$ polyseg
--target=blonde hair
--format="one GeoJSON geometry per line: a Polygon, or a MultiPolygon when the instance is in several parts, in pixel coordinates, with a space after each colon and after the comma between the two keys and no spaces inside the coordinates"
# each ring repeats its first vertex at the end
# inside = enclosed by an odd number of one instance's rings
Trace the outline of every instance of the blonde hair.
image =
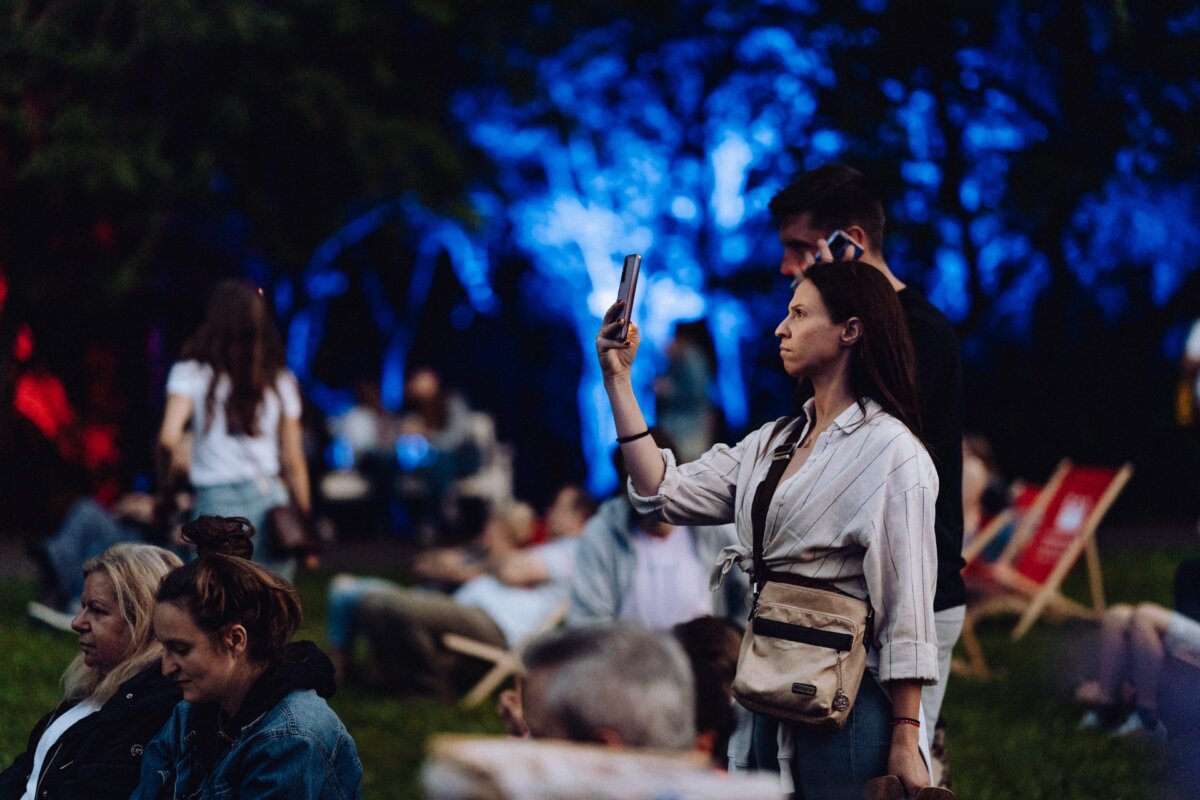
{"type": "Polygon", "coordinates": [[[63,675],[64,697],[69,700],[89,698],[101,705],[111,698],[121,684],[161,658],[163,648],[154,637],[152,622],[156,592],[163,577],[182,564],[180,558],[170,551],[152,545],[132,543],[121,543],[113,546],[83,565],[84,576],[100,571],[108,577],[113,587],[116,605],[130,632],[130,648],[123,660],[105,675],[84,663],[82,654],[76,656],[63,675]]]}

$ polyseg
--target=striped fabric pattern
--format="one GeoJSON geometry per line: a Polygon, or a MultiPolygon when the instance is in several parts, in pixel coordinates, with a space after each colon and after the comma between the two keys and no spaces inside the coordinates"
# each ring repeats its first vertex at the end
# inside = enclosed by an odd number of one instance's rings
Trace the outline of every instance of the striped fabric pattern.
{"type": "MultiPolygon", "coordinates": [[[[932,683],[937,681],[937,645],[932,604],[937,579],[934,507],[938,489],[937,473],[926,450],[902,423],[869,399],[846,409],[815,441],[812,453],[797,473],[780,483],[768,509],[763,552],[768,569],[828,581],[844,592],[870,601],[876,613],[878,676],[883,681],[909,679],[932,683]]],[[[752,540],[751,509],[754,493],[769,468],[771,450],[783,443],[792,425],[810,425],[814,411],[811,399],[793,424],[768,423],[733,446],[717,445],[695,462],[677,465],[670,451],[662,450],[667,472],[656,496],[642,497],[629,488],[631,500],[642,514],[654,511],[671,523],[701,525],[735,522],[740,544],[725,550],[715,568],[726,571],[733,562],[750,572],[752,540]]]]}

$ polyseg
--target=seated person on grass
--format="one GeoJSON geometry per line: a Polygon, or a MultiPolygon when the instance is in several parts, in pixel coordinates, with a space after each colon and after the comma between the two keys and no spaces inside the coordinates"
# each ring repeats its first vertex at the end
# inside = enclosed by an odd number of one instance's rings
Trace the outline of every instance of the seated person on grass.
{"type": "MultiPolygon", "coordinates": [[[[53,627],[69,632],[84,586],[83,565],[113,545],[124,542],[147,543],[165,546],[179,553],[183,552],[182,542],[178,537],[178,523],[169,527],[155,523],[155,497],[149,494],[132,492],[120,497],[109,511],[89,496],[79,499],[70,508],[54,532],[42,541],[30,544],[27,549],[38,569],[38,600],[30,602],[28,609],[31,617],[53,627]]],[[[181,488],[176,494],[176,506],[182,510],[176,522],[187,520],[191,507],[191,495],[181,488]]]]}
{"type": "MultiPolygon", "coordinates": [[[[526,503],[511,502],[493,510],[478,537],[469,545],[428,550],[419,554],[413,562],[413,578],[421,587],[430,591],[449,591],[487,572],[490,564],[497,563],[529,542],[533,526],[533,511],[526,503]]],[[[341,573],[332,578],[327,594],[326,636],[339,681],[344,680],[350,669],[359,626],[361,599],[370,592],[400,590],[400,585],[384,578],[341,573]]]]}
{"type": "Polygon", "coordinates": [[[625,747],[685,751],[696,748],[694,679],[688,658],[675,636],[626,624],[601,624],[552,631],[533,640],[521,655],[526,674],[510,707],[509,727],[530,736],[625,747]]]}
{"type": "MultiPolygon", "coordinates": [[[[964,532],[964,548],[980,532],[995,515],[1001,512],[1010,504],[1009,487],[1001,474],[990,442],[982,434],[968,433],[963,435],[963,476],[962,481],[964,532]]],[[[1002,536],[991,546],[985,560],[992,561],[1007,540],[1007,536],[1002,536]]]]}
{"type": "MultiPolygon", "coordinates": [[[[135,543],[120,543],[87,561],[80,569],[84,577],[80,604],[71,624],[79,639],[79,653],[63,673],[63,701],[32,728],[26,748],[0,775],[0,800],[88,798],[92,800],[125,800],[138,785],[142,751],[169,719],[180,697],[180,687],[163,675],[160,661],[164,651],[152,628],[156,591],[163,577],[182,564],[176,555],[157,546],[135,543]]],[[[14,691],[24,691],[26,687],[13,686],[14,691]]]]}
{"type": "Polygon", "coordinates": [[[516,688],[502,692],[496,709],[512,737],[552,737],[622,746],[640,746],[633,742],[654,742],[656,748],[696,750],[704,754],[714,767],[725,768],[729,758],[727,748],[742,709],[734,703],[731,688],[737,666],[742,633],[735,624],[723,618],[700,617],[672,628],[672,644],[659,632],[648,631],[636,624],[624,623],[587,625],[548,633],[532,641],[521,655],[526,674],[517,678],[516,688]],[[666,713],[666,720],[683,724],[678,708],[685,683],[671,649],[682,646],[694,691],[695,738],[688,748],[681,737],[652,727],[649,716],[666,713]],[[652,667],[655,681],[668,681],[671,687],[655,701],[668,703],[669,709],[643,702],[636,672],[652,667]],[[603,702],[612,708],[601,709],[593,702],[572,700],[568,693],[584,678],[605,685],[603,702]],[[531,705],[534,732],[526,719],[526,697],[531,705]],[[565,725],[556,720],[566,717],[574,722],[565,725]],[[643,709],[639,714],[630,713],[629,708],[643,709]]]}
{"type": "Polygon", "coordinates": [[[468,684],[471,677],[485,666],[473,659],[462,658],[443,646],[442,637],[451,632],[499,647],[511,647],[534,632],[565,607],[578,539],[575,534],[489,559],[488,572],[468,580],[450,596],[421,589],[402,589],[393,585],[374,589],[361,596],[358,619],[369,643],[376,674],[390,690],[448,698],[468,684]]]}
{"type": "MultiPolygon", "coordinates": [[[[619,620],[636,622],[654,630],[666,630],[675,625],[702,616],[721,616],[743,624],[747,616],[749,587],[745,573],[739,570],[729,572],[719,592],[710,591],[710,574],[723,548],[738,544],[734,525],[706,526],[675,526],[635,512],[625,493],[627,475],[619,448],[613,455],[620,481],[617,495],[602,504],[581,535],[576,567],[571,585],[571,605],[566,624],[575,625],[619,620]]],[[[674,450],[674,443],[666,433],[654,428],[651,433],[657,445],[674,450]]]]}
{"type": "MultiPolygon", "coordinates": [[[[1117,735],[1129,735],[1165,740],[1169,731],[1159,717],[1159,689],[1168,657],[1200,671],[1200,620],[1152,603],[1141,603],[1135,607],[1118,603],[1107,610],[1102,621],[1099,661],[1100,671],[1098,679],[1081,684],[1076,691],[1076,700],[1089,707],[1080,724],[1085,728],[1107,728],[1117,735]]],[[[1176,596],[1181,608],[1190,608],[1189,597],[1200,588],[1195,585],[1200,574],[1195,569],[1195,562],[1184,562],[1176,574],[1176,596]]],[[[1194,727],[1200,720],[1190,720],[1187,727],[1194,727]]]]}
{"type": "Polygon", "coordinates": [[[469,580],[487,572],[489,563],[532,543],[535,527],[535,515],[532,506],[522,502],[510,502],[497,507],[488,517],[479,536],[464,545],[433,548],[418,553],[413,560],[412,569],[414,585],[446,592],[451,592],[469,580]]]}

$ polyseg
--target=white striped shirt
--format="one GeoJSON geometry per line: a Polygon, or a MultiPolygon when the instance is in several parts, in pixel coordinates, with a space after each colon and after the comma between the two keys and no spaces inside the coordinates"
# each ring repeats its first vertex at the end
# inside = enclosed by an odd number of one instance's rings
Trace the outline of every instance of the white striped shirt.
{"type": "MultiPolygon", "coordinates": [[[[804,465],[778,486],[767,511],[764,539],[764,559],[768,569],[827,581],[848,594],[871,601],[875,616],[879,678],[883,681],[911,679],[934,684],[938,678],[937,645],[932,606],[937,562],[933,513],[939,482],[930,456],[903,424],[867,398],[864,410],[852,403],[816,440],[804,465]]],[[[734,563],[751,572],[753,535],[751,509],[755,492],[767,473],[773,449],[783,443],[793,426],[768,423],[732,447],[718,444],[696,461],[677,466],[670,451],[662,450],[667,470],[657,495],[645,498],[628,488],[633,505],[642,513],[656,512],[662,519],[676,524],[709,525],[735,522],[740,544],[724,550],[714,576],[725,573],[734,563]]],[[[810,425],[814,407],[811,399],[796,424],[810,425]]]]}

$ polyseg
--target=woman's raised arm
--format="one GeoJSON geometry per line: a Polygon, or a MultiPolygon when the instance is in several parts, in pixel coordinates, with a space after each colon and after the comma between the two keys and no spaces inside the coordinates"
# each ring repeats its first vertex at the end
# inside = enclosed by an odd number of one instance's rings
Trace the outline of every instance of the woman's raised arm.
{"type": "Polygon", "coordinates": [[[632,388],[631,369],[640,341],[640,331],[635,323],[630,322],[628,339],[621,341],[612,337],[618,333],[622,324],[623,301],[617,301],[606,313],[596,340],[596,347],[606,392],[609,398],[617,434],[625,464],[637,492],[645,497],[656,494],[665,474],[665,465],[660,451],[648,433],[648,427],[632,388]]]}

